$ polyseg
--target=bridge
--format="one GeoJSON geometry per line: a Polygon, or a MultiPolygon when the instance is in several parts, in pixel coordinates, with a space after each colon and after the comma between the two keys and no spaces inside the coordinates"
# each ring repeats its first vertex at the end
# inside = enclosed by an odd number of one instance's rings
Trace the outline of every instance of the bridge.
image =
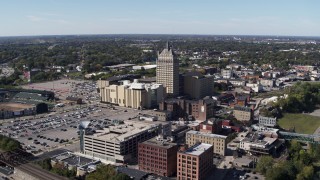
{"type": "Polygon", "coordinates": [[[283,139],[290,140],[294,139],[301,142],[311,143],[316,144],[320,144],[320,134],[302,134],[290,132],[279,131],[280,138],[281,136],[283,139]]]}

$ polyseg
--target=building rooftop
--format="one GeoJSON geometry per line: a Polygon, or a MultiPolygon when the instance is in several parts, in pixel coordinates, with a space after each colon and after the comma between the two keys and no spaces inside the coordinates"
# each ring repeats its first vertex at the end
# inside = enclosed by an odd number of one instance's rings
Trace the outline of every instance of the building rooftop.
{"type": "Polygon", "coordinates": [[[249,137],[245,137],[247,138],[242,139],[242,142],[249,142],[256,145],[268,146],[273,144],[277,139],[277,138],[264,137],[263,135],[257,134],[253,134],[249,137]]]}
{"type": "Polygon", "coordinates": [[[68,165],[75,166],[83,166],[93,162],[95,162],[97,161],[89,158],[88,158],[76,155],[69,152],[65,152],[63,153],[53,157],[52,160],[55,161],[61,161],[68,164],[68,165]]]}
{"type": "Polygon", "coordinates": [[[197,144],[193,146],[192,146],[185,151],[183,153],[185,154],[199,156],[202,154],[208,149],[212,147],[212,145],[204,143],[200,143],[202,144],[197,144]]]}
{"type": "Polygon", "coordinates": [[[107,128],[105,128],[102,130],[97,130],[95,134],[91,135],[86,135],[86,137],[93,137],[93,138],[105,141],[120,142],[124,141],[129,138],[137,134],[147,131],[156,131],[158,126],[161,124],[167,124],[170,122],[164,122],[158,121],[154,122],[142,121],[137,121],[129,120],[131,121],[126,121],[125,120],[123,124],[115,125],[111,125],[107,128]]]}
{"type": "Polygon", "coordinates": [[[234,110],[242,111],[251,112],[251,108],[248,107],[236,106],[235,105],[234,110]]]}
{"type": "Polygon", "coordinates": [[[191,130],[192,131],[188,131],[187,134],[193,134],[203,136],[214,138],[226,139],[227,137],[227,136],[215,134],[202,132],[191,130]]]}
{"type": "Polygon", "coordinates": [[[160,138],[156,137],[154,138],[153,138],[143,142],[142,144],[144,144],[154,146],[165,149],[168,149],[172,147],[177,146],[177,144],[175,143],[170,142],[165,139],[160,138]]]}
{"type": "Polygon", "coordinates": [[[136,64],[119,64],[115,65],[107,66],[109,68],[120,68],[131,67],[135,65],[136,64]]]}

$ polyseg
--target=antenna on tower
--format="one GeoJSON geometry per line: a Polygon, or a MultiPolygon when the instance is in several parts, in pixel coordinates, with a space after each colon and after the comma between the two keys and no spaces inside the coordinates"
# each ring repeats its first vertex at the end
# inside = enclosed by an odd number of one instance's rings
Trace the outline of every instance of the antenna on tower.
{"type": "Polygon", "coordinates": [[[166,49],[170,50],[169,49],[169,42],[167,41],[166,45],[166,49]]]}

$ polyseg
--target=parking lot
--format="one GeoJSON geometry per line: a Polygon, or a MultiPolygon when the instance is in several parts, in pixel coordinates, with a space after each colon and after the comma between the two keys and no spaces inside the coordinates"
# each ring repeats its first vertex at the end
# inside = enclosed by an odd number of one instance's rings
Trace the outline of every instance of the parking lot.
{"type": "Polygon", "coordinates": [[[23,117],[3,123],[0,132],[5,135],[17,139],[27,151],[36,154],[44,151],[48,151],[68,144],[75,143],[79,140],[78,126],[80,121],[88,120],[91,121],[88,130],[91,132],[104,128],[107,122],[114,119],[125,120],[137,118],[142,111],[121,107],[116,107],[104,104],[96,104],[94,105],[88,105],[80,107],[75,106],[71,109],[62,111],[62,110],[49,114],[45,114],[39,115],[33,119],[26,119],[23,117]]]}
{"type": "Polygon", "coordinates": [[[22,86],[22,88],[27,89],[32,89],[43,90],[52,91],[55,93],[55,97],[60,99],[60,102],[63,102],[68,96],[82,98],[84,102],[89,103],[99,100],[99,95],[97,92],[97,87],[96,82],[90,81],[71,80],[67,79],[61,79],[61,80],[39,83],[33,83],[29,85],[22,86]]]}

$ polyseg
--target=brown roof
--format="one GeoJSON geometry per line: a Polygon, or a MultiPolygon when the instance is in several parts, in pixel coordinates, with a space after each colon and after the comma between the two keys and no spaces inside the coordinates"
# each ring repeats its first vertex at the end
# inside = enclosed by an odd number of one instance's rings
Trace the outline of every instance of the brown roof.
{"type": "Polygon", "coordinates": [[[36,106],[28,104],[14,103],[0,103],[0,110],[14,111],[15,110],[22,110],[32,108],[36,106]]]}

